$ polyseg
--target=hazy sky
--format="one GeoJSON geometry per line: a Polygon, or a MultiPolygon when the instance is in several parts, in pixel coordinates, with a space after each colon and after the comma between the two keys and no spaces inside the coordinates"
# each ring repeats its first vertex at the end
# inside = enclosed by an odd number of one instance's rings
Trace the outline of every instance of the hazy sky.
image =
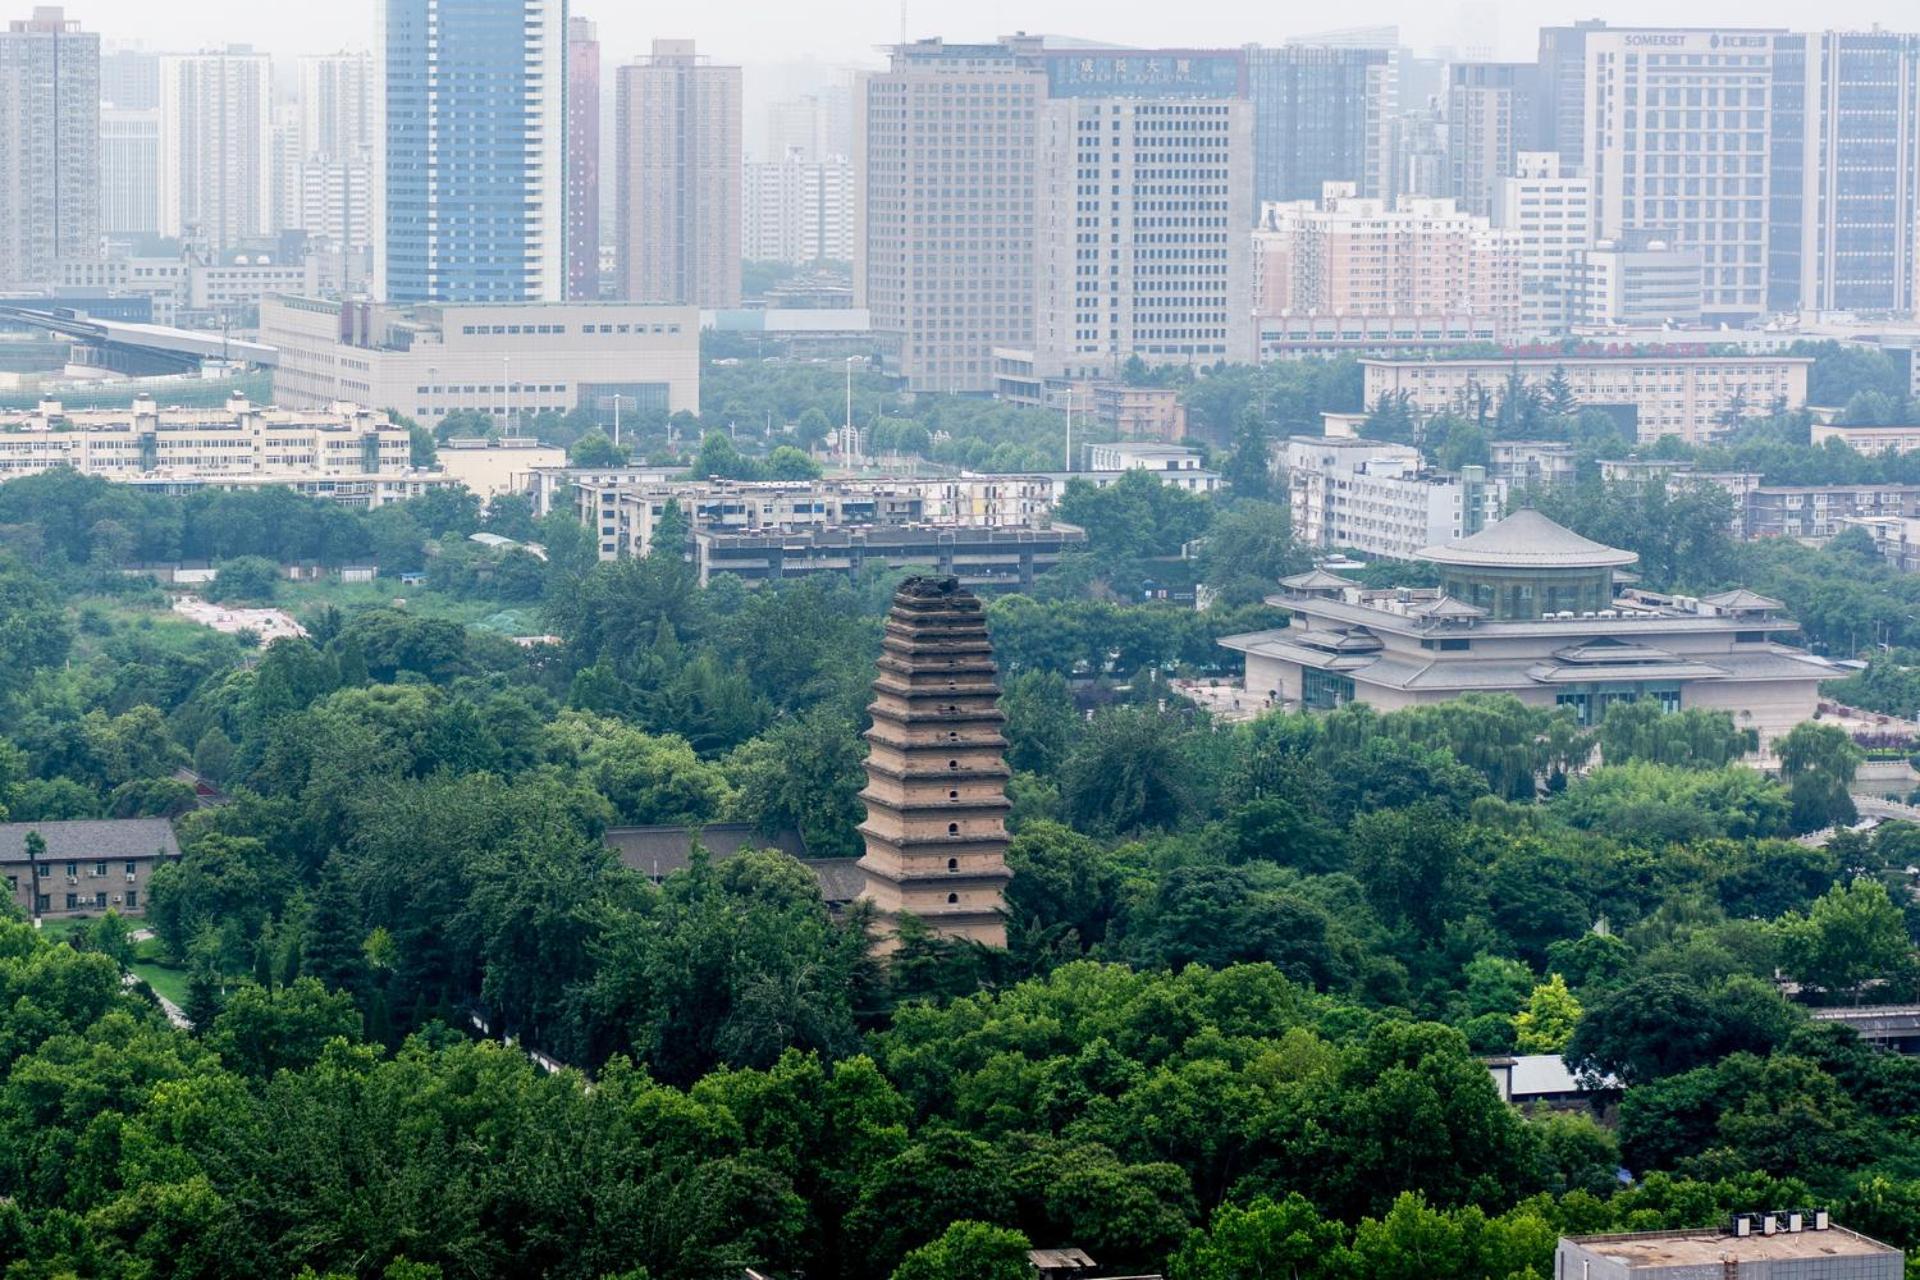
{"type": "MultiPolygon", "coordinates": [[[[1914,25],[1910,7],[1890,0],[1831,0],[1816,6],[1801,0],[1616,0],[1610,3],[1519,0],[1434,0],[1348,0],[1340,5],[1282,4],[1219,0],[1194,6],[1159,0],[966,0],[907,0],[907,33],[971,40],[1017,29],[1095,36],[1124,43],[1200,46],[1279,42],[1290,35],[1341,26],[1399,22],[1406,42],[1418,48],[1486,38],[1463,34],[1466,25],[1482,28],[1494,13],[1503,56],[1523,56],[1532,48],[1538,25],[1598,15],[1612,22],[1845,27],[1914,25]]],[[[747,63],[868,60],[875,46],[898,38],[902,24],[899,0],[712,0],[672,8],[623,0],[577,0],[574,11],[598,20],[609,64],[643,50],[654,36],[691,36],[722,59],[747,63]]],[[[68,14],[106,36],[139,39],[156,48],[193,48],[228,42],[249,42],[278,54],[369,46],[376,0],[66,0],[68,14]]],[[[32,0],[9,0],[2,12],[25,17],[32,0]]]]}

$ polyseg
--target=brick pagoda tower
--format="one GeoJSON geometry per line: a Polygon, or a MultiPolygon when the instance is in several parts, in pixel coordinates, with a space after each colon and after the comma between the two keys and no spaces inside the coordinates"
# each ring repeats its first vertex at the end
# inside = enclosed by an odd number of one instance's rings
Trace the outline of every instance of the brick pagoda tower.
{"type": "Polygon", "coordinates": [[[920,917],[938,934],[1004,947],[1003,888],[1008,881],[1005,783],[1008,776],[996,673],[981,602],[953,578],[914,577],[900,586],[887,619],[868,734],[865,839],[863,899],[875,903],[885,935],[891,935],[902,913],[920,917]]]}

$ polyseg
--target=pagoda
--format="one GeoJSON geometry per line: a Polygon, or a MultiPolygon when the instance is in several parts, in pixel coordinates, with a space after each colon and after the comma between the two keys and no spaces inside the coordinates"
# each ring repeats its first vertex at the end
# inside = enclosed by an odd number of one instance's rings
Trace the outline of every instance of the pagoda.
{"type": "Polygon", "coordinates": [[[1012,876],[1006,865],[1007,768],[996,672],[982,604],[953,577],[914,577],[901,584],[888,615],[872,705],[866,773],[863,871],[866,883],[860,897],[876,906],[887,950],[904,914],[920,918],[938,935],[1004,947],[1003,889],[1012,876]]]}

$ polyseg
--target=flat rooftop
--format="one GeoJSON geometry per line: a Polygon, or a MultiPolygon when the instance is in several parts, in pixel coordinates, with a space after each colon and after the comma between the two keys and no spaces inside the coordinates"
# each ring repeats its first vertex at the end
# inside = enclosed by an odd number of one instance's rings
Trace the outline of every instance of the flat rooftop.
{"type": "Polygon", "coordinates": [[[1899,1250],[1838,1226],[1826,1229],[1739,1238],[1717,1229],[1675,1232],[1572,1237],[1569,1242],[1592,1253],[1636,1267],[1653,1268],[1714,1265],[1728,1259],[1743,1262],[1893,1255],[1899,1250]]]}

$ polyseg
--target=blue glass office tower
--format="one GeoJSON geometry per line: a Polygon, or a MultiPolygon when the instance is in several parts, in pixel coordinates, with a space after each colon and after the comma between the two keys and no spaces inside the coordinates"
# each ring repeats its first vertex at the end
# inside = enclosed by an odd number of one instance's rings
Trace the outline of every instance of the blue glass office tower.
{"type": "Polygon", "coordinates": [[[1768,206],[1768,309],[1776,311],[1910,312],[1916,305],[1916,222],[1920,220],[1920,35],[1874,31],[1779,35],[1773,43],[1768,206]]]}
{"type": "Polygon", "coordinates": [[[565,233],[567,0],[381,0],[376,57],[384,113],[381,170],[377,177],[375,293],[394,303],[559,301],[565,297],[565,233]]]}
{"type": "Polygon", "coordinates": [[[1388,131],[1393,91],[1390,56],[1386,49],[1304,45],[1271,48],[1251,46],[1246,49],[1248,92],[1254,108],[1254,195],[1256,208],[1266,201],[1318,200],[1325,182],[1353,182],[1362,196],[1385,196],[1391,186],[1392,155],[1388,131]]]}

